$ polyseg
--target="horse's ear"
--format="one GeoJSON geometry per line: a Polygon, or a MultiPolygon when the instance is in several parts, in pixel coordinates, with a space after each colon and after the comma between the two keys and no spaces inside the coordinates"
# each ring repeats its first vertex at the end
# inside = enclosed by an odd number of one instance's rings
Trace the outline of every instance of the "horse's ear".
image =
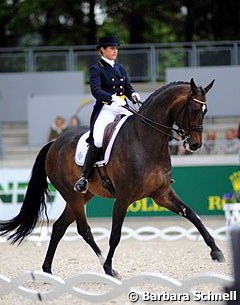
{"type": "Polygon", "coordinates": [[[212,80],[212,82],[204,88],[206,94],[210,89],[211,89],[215,81],[215,80],[216,79],[212,80]]]}
{"type": "Polygon", "coordinates": [[[198,88],[193,79],[192,77],[190,81],[191,89],[191,90],[193,94],[197,94],[198,90],[198,88]]]}

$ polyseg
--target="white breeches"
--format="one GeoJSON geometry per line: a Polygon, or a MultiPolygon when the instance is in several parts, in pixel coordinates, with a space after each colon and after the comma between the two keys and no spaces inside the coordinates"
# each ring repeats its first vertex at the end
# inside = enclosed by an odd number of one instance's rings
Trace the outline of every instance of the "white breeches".
{"type": "Polygon", "coordinates": [[[106,126],[110,123],[114,121],[115,117],[120,114],[123,114],[128,116],[133,114],[132,113],[126,109],[119,106],[113,102],[111,105],[109,105],[105,104],[101,110],[95,123],[94,126],[93,132],[94,144],[96,147],[102,147],[104,131],[106,126]]]}

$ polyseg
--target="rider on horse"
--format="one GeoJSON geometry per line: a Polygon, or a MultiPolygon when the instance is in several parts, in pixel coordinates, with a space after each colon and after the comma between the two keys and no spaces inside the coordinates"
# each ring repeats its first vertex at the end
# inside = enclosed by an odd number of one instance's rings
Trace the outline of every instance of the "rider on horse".
{"type": "Polygon", "coordinates": [[[91,117],[90,124],[90,133],[87,141],[89,145],[83,168],[82,177],[74,184],[74,190],[85,193],[88,188],[88,183],[93,165],[95,164],[99,149],[102,145],[104,130],[107,125],[114,120],[118,114],[128,115],[132,114],[128,110],[121,107],[126,105],[126,97],[136,103],[141,100],[139,94],[135,92],[129,81],[126,71],[122,65],[115,62],[118,52],[119,40],[114,36],[109,36],[99,38],[99,43],[96,49],[100,52],[101,58],[98,63],[90,67],[90,86],[92,94],[96,99],[96,100],[91,117]]]}

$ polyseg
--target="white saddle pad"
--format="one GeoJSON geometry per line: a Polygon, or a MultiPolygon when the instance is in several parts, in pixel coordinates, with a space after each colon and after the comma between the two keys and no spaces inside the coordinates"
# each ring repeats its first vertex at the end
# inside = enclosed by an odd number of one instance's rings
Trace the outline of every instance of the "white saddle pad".
{"type": "MultiPolygon", "coordinates": [[[[83,166],[88,148],[88,144],[86,141],[89,135],[89,131],[85,133],[80,138],[77,145],[75,156],[75,161],[77,165],[83,166]]],[[[115,129],[108,145],[105,152],[104,159],[100,161],[96,162],[97,167],[98,166],[102,166],[107,164],[109,160],[113,144],[120,129],[125,122],[129,116],[124,116],[119,122],[116,127],[115,129]]]]}

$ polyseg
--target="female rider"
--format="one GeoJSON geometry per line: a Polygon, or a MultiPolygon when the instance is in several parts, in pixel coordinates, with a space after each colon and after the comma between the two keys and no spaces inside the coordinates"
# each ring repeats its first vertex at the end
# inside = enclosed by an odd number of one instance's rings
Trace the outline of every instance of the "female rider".
{"type": "Polygon", "coordinates": [[[74,190],[84,193],[86,193],[88,189],[88,183],[93,165],[95,164],[98,153],[98,149],[102,147],[103,136],[105,127],[111,122],[114,121],[115,117],[120,114],[127,115],[131,114],[128,110],[122,107],[126,105],[125,97],[131,100],[135,103],[141,100],[138,93],[136,93],[130,83],[126,72],[124,68],[121,64],[115,62],[118,54],[118,50],[119,42],[116,36],[109,36],[99,38],[99,43],[96,48],[100,52],[101,58],[97,64],[90,66],[90,86],[92,95],[97,99],[93,109],[90,122],[90,133],[87,141],[89,145],[83,168],[82,177],[75,182],[74,190]]]}

